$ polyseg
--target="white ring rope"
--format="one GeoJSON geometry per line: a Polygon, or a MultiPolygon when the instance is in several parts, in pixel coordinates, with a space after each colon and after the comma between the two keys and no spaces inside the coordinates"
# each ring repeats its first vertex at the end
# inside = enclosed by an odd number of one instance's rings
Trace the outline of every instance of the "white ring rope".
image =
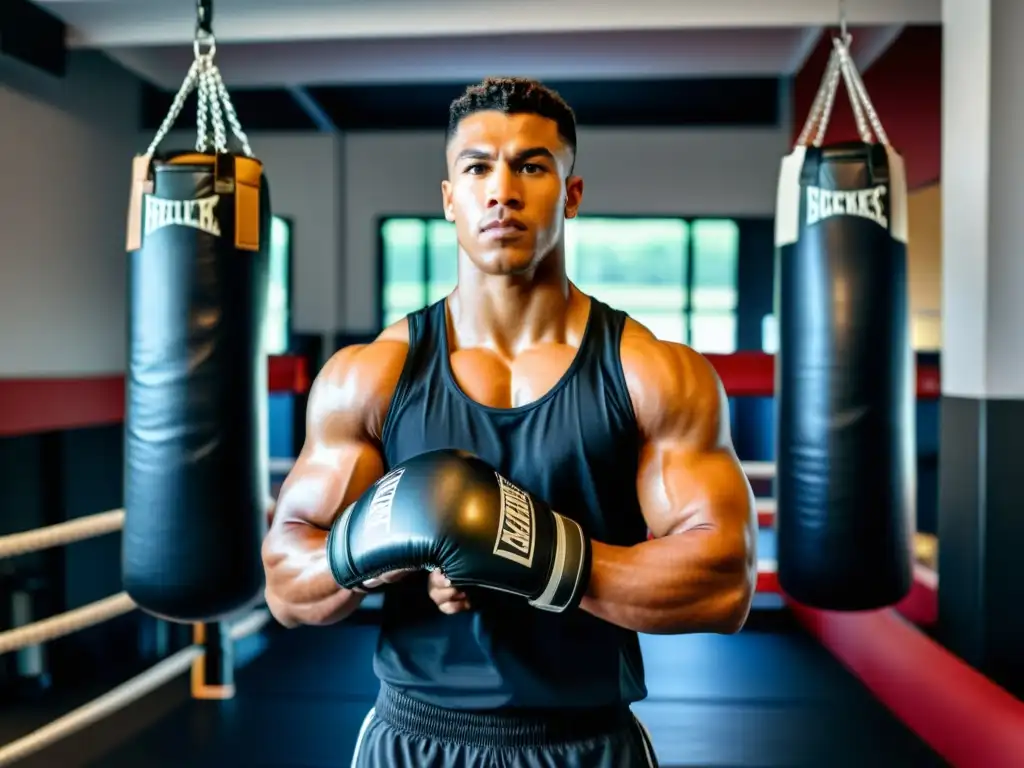
{"type": "MultiPolygon", "coordinates": [[[[202,655],[202,649],[196,646],[190,646],[157,663],[152,667],[106,693],[28,734],[0,748],[0,766],[9,765],[60,740],[137,701],[188,670],[194,661],[202,655]]],[[[233,625],[230,634],[232,640],[239,640],[260,630],[269,621],[270,613],[264,610],[257,610],[233,625]]]]}
{"type": "Polygon", "coordinates": [[[124,592],[112,596],[73,610],[14,629],[0,632],[0,655],[28,646],[37,645],[103,622],[132,611],[136,608],[136,603],[124,592]]]}
{"type": "Polygon", "coordinates": [[[68,544],[122,530],[125,514],[123,509],[116,509],[91,515],[34,530],[0,537],[0,559],[13,557],[68,544]]]}
{"type": "Polygon", "coordinates": [[[295,460],[291,458],[272,458],[269,459],[269,472],[276,475],[283,474],[288,474],[294,466],[295,460]]]}
{"type": "Polygon", "coordinates": [[[756,480],[767,480],[774,479],[776,474],[776,465],[774,462],[760,461],[749,461],[747,462],[742,462],[742,466],[749,479],[756,480]]]}

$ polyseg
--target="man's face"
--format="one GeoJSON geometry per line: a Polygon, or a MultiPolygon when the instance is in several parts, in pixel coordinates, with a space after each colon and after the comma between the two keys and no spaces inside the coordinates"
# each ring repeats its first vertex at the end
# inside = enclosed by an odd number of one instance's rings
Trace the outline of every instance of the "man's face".
{"type": "Polygon", "coordinates": [[[455,223],[460,247],[478,269],[487,274],[520,274],[534,269],[561,241],[565,218],[574,218],[582,197],[582,180],[576,177],[566,180],[573,161],[572,150],[560,139],[555,121],[533,114],[506,114],[496,111],[484,111],[470,115],[462,120],[447,149],[448,179],[441,184],[445,217],[455,223]]]}

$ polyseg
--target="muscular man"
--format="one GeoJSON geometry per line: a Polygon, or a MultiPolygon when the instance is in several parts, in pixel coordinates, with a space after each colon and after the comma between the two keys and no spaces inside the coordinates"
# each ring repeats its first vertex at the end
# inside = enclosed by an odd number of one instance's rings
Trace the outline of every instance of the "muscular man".
{"type": "Polygon", "coordinates": [[[518,595],[483,588],[459,590],[449,585],[443,572],[387,573],[363,586],[384,588],[384,610],[374,666],[382,690],[360,733],[353,766],[541,766],[625,768],[656,764],[652,745],[628,706],[647,695],[637,633],[734,633],[745,623],[754,587],[756,522],[752,492],[731,445],[726,396],[709,362],[688,347],[659,340],[634,320],[575,288],[565,273],[564,221],[578,215],[584,182],[573,173],[576,151],[575,115],[559,96],[532,80],[488,79],[451,104],[447,146],[448,178],[441,183],[444,215],[458,230],[458,284],[449,296],[387,328],[373,343],[341,350],[323,367],[311,391],[306,442],[282,491],[264,549],[268,606],[282,625],[323,625],[342,620],[357,608],[365,592],[339,588],[329,568],[324,545],[334,520],[391,468],[428,451],[448,447],[470,452],[583,528],[592,548],[589,578],[580,605],[560,613],[540,610],[518,595]]]}

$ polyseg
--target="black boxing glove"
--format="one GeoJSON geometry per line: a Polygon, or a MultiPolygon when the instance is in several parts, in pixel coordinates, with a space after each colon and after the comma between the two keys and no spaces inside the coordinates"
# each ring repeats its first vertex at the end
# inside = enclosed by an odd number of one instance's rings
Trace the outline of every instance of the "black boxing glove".
{"type": "Polygon", "coordinates": [[[459,451],[443,450],[422,454],[393,468],[341,514],[332,527],[327,540],[327,558],[336,583],[350,589],[386,572],[407,569],[441,569],[455,587],[484,587],[524,596],[534,607],[558,613],[578,605],[589,583],[591,544],[578,523],[553,511],[546,503],[508,481],[480,459],[459,451]]]}

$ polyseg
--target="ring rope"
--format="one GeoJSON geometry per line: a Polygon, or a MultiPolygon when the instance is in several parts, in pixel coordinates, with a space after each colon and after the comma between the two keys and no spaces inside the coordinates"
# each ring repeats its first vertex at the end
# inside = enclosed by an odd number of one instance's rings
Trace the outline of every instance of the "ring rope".
{"type": "Polygon", "coordinates": [[[49,618],[34,622],[18,628],[0,632],[0,655],[26,647],[41,644],[117,617],[130,612],[136,608],[136,603],[124,592],[117,594],[49,618]]]}
{"type": "Polygon", "coordinates": [[[294,466],[295,460],[290,458],[272,458],[269,459],[268,466],[270,474],[288,474],[294,466]]]}
{"type": "Polygon", "coordinates": [[[125,514],[123,509],[116,509],[91,515],[25,532],[8,535],[0,537],[0,560],[68,544],[121,530],[123,526],[125,514]]]}
{"type": "MultiPolygon", "coordinates": [[[[202,655],[202,649],[197,646],[190,646],[157,663],[152,667],[106,693],[24,736],[0,748],[0,766],[9,765],[62,739],[137,701],[188,670],[194,661],[202,655]]],[[[267,610],[257,610],[233,625],[229,635],[234,640],[240,640],[259,631],[269,621],[270,615],[267,610]]]]}
{"type": "Polygon", "coordinates": [[[776,474],[776,466],[775,462],[763,461],[748,461],[742,463],[742,467],[749,479],[760,480],[774,479],[776,474]]]}

